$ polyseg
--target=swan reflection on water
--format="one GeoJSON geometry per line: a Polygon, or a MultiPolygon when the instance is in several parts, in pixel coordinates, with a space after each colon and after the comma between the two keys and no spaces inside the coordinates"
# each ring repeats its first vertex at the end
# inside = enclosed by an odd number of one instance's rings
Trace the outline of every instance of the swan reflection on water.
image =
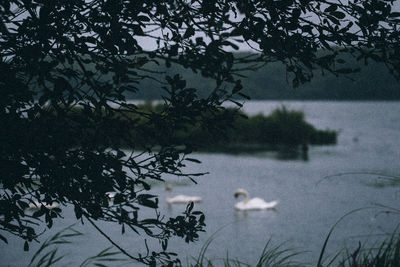
{"type": "Polygon", "coordinates": [[[241,195],[242,195],[246,198],[245,199],[235,204],[235,208],[238,210],[257,210],[274,209],[277,204],[278,204],[278,200],[270,201],[272,202],[267,202],[260,198],[253,198],[249,199],[249,193],[245,190],[241,188],[240,188],[235,191],[234,196],[236,198],[237,198],[241,195]]]}

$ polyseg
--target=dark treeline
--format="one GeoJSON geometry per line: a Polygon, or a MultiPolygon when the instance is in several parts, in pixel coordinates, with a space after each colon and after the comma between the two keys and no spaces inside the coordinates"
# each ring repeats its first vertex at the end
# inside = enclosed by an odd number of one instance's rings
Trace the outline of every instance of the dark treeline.
{"type": "MultiPolygon", "coordinates": [[[[195,123],[183,119],[175,123],[183,123],[185,127],[179,127],[180,130],[174,130],[173,125],[165,125],[163,130],[156,126],[156,121],[145,114],[158,114],[160,119],[169,112],[168,107],[162,104],[153,105],[149,100],[143,104],[137,105],[137,115],[124,116],[122,111],[119,116],[108,117],[104,111],[103,125],[111,132],[108,139],[103,136],[99,136],[95,139],[107,146],[112,147],[115,143],[122,144],[127,137],[136,144],[138,149],[145,149],[149,147],[160,146],[165,144],[155,143],[155,140],[162,140],[174,146],[182,146],[182,149],[206,151],[229,152],[248,152],[266,150],[279,150],[283,148],[302,148],[313,145],[335,144],[337,140],[337,132],[330,130],[318,130],[306,121],[302,112],[289,110],[283,106],[275,110],[267,116],[260,114],[253,116],[248,116],[239,110],[231,108],[223,109],[216,111],[208,111],[203,114],[199,114],[202,118],[195,123]],[[209,126],[213,123],[203,123],[212,119],[217,124],[222,122],[230,124],[229,129],[224,133],[215,128],[209,126]]],[[[96,136],[95,130],[97,126],[90,118],[85,115],[85,108],[75,107],[68,115],[72,121],[86,121],[86,126],[75,140],[70,140],[74,145],[78,145],[82,142],[89,142],[85,136],[96,136]]]]}
{"type": "Polygon", "coordinates": [[[266,150],[281,150],[287,148],[292,148],[294,149],[307,147],[309,144],[314,145],[336,144],[337,140],[337,132],[332,130],[319,130],[305,120],[304,113],[297,111],[288,110],[283,106],[266,116],[262,114],[252,116],[248,116],[240,111],[232,109],[226,109],[219,117],[222,119],[227,118],[233,118],[231,127],[227,130],[225,135],[221,136],[216,133],[204,128],[199,124],[188,128],[187,131],[179,133],[179,138],[186,144],[192,144],[200,150],[206,151],[229,152],[252,152],[266,150]]]}
{"type": "MultiPolygon", "coordinates": [[[[365,62],[356,61],[349,56],[342,56],[344,63],[337,63],[343,65],[343,69],[362,67],[360,71],[355,73],[344,75],[337,77],[329,73],[315,73],[312,82],[300,85],[294,89],[292,85],[292,77],[286,73],[284,65],[278,62],[269,63],[255,71],[248,71],[243,73],[246,77],[242,78],[245,87],[243,93],[254,99],[264,99],[279,100],[283,99],[294,100],[400,100],[400,85],[396,83],[395,78],[388,73],[384,64],[371,61],[365,62]]],[[[164,71],[170,75],[178,73],[188,80],[188,85],[199,88],[198,94],[202,96],[207,96],[214,85],[212,79],[207,79],[198,74],[194,73],[189,69],[178,66],[171,63],[170,67],[157,65],[152,66],[159,71],[164,71]]],[[[148,80],[143,82],[145,90],[140,90],[136,93],[128,94],[127,97],[131,99],[160,99],[165,93],[157,82],[148,80]]],[[[151,64],[146,65],[151,68],[151,64]]]]}

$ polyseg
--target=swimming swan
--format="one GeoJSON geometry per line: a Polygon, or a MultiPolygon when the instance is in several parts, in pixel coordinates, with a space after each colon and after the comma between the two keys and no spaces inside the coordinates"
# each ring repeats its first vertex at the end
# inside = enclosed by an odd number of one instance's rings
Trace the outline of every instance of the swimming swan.
{"type": "Polygon", "coordinates": [[[259,198],[255,198],[249,199],[249,195],[247,191],[243,189],[240,188],[236,190],[234,194],[235,198],[237,198],[241,195],[242,195],[246,198],[244,200],[239,202],[235,204],[235,208],[238,210],[254,210],[273,209],[278,203],[278,201],[276,200],[269,202],[265,202],[263,199],[259,198]]]}
{"type": "Polygon", "coordinates": [[[172,186],[167,184],[166,189],[169,193],[169,195],[166,199],[166,202],[170,204],[191,203],[189,202],[201,202],[202,200],[202,198],[198,196],[193,196],[179,195],[172,197],[170,195],[172,190],[172,186]]]}
{"type": "Polygon", "coordinates": [[[114,199],[117,193],[118,192],[106,192],[105,194],[110,201],[114,199]]]}
{"type": "Polygon", "coordinates": [[[27,209],[28,210],[39,210],[43,204],[45,208],[50,209],[60,208],[60,205],[58,203],[54,202],[51,204],[41,203],[37,201],[34,201],[34,203],[30,203],[27,209]]]}
{"type": "Polygon", "coordinates": [[[117,192],[112,191],[110,192],[106,192],[105,194],[107,198],[109,206],[110,205],[114,205],[114,200],[117,193],[117,192]]]}

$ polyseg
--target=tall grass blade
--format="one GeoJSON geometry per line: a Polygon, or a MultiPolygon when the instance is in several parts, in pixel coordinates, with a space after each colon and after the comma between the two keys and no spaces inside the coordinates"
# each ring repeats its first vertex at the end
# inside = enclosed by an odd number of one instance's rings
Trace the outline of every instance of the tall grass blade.
{"type": "MultiPolygon", "coordinates": [[[[324,256],[327,245],[330,237],[333,231],[336,227],[343,219],[352,214],[362,210],[371,209],[371,207],[363,207],[365,208],[360,208],[353,210],[349,212],[344,215],[338,220],[336,222],[331,228],[325,240],[321,250],[319,258],[317,263],[317,267],[322,267],[323,256],[324,256]]],[[[329,263],[332,264],[332,261],[329,263]]],[[[327,266],[329,266],[328,264],[327,266]]]]}
{"type": "MultiPolygon", "coordinates": [[[[36,266],[40,266],[46,262],[53,261],[56,252],[57,252],[57,248],[52,249],[51,251],[46,253],[42,256],[42,252],[47,249],[55,245],[66,244],[68,244],[72,242],[66,239],[67,238],[74,237],[84,235],[72,228],[74,224],[63,229],[45,241],[43,243],[40,248],[36,251],[31,260],[28,266],[36,266]],[[34,265],[35,260],[39,259],[38,260],[38,262],[34,265]],[[40,259],[37,257],[40,257],[41,255],[40,259]]],[[[57,258],[58,260],[56,261],[62,260],[57,258]]],[[[61,258],[63,257],[62,255],[61,258]]]]}

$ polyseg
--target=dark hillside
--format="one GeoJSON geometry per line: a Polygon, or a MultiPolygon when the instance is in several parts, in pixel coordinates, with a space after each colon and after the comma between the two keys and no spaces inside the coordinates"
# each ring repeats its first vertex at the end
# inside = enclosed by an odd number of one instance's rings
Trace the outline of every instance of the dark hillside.
{"type": "MultiPolygon", "coordinates": [[[[246,73],[247,78],[243,79],[244,88],[243,92],[251,97],[251,99],[265,99],[322,100],[400,100],[400,83],[395,80],[390,74],[384,65],[376,62],[368,62],[368,66],[363,66],[362,71],[350,75],[337,77],[331,74],[322,74],[317,71],[312,81],[308,83],[301,85],[297,88],[293,88],[291,82],[291,78],[287,76],[284,66],[280,63],[270,63],[257,71],[246,73]]],[[[162,66],[157,66],[157,71],[166,71],[170,76],[178,73],[187,79],[188,87],[195,87],[201,90],[197,93],[201,96],[206,96],[210,91],[213,86],[212,81],[202,77],[188,69],[173,65],[169,68],[162,66]]],[[[147,81],[143,83],[145,90],[141,90],[134,94],[128,95],[128,98],[135,99],[160,99],[164,92],[159,84],[153,81],[147,81]]],[[[354,62],[345,66],[356,68],[360,63],[354,62]]]]}

